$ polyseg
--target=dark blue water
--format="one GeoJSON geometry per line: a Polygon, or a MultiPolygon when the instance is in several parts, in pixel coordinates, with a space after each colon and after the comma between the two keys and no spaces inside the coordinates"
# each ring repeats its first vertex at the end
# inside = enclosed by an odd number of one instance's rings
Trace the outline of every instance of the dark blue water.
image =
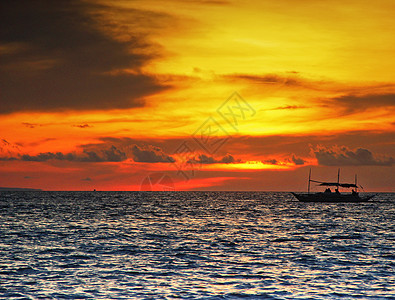
{"type": "Polygon", "coordinates": [[[72,298],[113,299],[171,299],[175,298],[196,299],[235,299],[239,298],[288,299],[395,299],[395,194],[379,194],[372,203],[350,204],[299,203],[288,193],[210,192],[0,192],[0,297],[10,299],[72,298]]]}

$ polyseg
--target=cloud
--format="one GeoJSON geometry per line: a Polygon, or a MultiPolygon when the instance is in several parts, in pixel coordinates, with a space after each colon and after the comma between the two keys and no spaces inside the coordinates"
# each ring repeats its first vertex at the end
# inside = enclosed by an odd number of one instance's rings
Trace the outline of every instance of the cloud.
{"type": "Polygon", "coordinates": [[[131,150],[132,150],[133,157],[136,162],[155,163],[164,163],[175,162],[174,158],[164,153],[162,149],[158,147],[150,145],[145,147],[140,147],[136,145],[134,145],[131,150]]]}
{"type": "Polygon", "coordinates": [[[90,151],[84,150],[84,154],[88,155],[88,159],[84,160],[84,157],[82,161],[93,162],[118,162],[126,160],[127,158],[126,154],[122,151],[118,149],[114,146],[112,146],[108,149],[103,149],[99,151],[90,151]]]}
{"type": "Polygon", "coordinates": [[[14,161],[18,159],[14,157],[10,157],[2,156],[0,157],[0,161],[14,161]]]}
{"type": "Polygon", "coordinates": [[[69,161],[80,162],[120,162],[126,160],[127,158],[126,154],[122,151],[118,149],[114,146],[107,149],[102,149],[94,151],[90,151],[84,150],[81,154],[72,153],[68,153],[64,154],[61,152],[50,152],[40,153],[37,155],[27,155],[29,154],[20,155],[18,159],[24,161],[28,161],[43,162],[51,160],[69,161]]]}
{"type": "Polygon", "coordinates": [[[228,154],[226,155],[219,160],[219,163],[228,163],[226,164],[231,163],[240,162],[240,160],[236,160],[232,155],[228,154]]]}
{"type": "Polygon", "coordinates": [[[20,149],[18,145],[11,143],[5,139],[0,139],[0,161],[11,161],[16,160],[15,156],[16,156],[20,153],[20,149]]]}
{"type": "Polygon", "coordinates": [[[230,75],[226,75],[223,77],[230,79],[243,80],[256,83],[267,84],[277,84],[289,86],[302,86],[306,85],[306,82],[299,78],[295,76],[284,76],[276,74],[253,75],[245,74],[234,74],[230,75]]]}
{"type": "Polygon", "coordinates": [[[209,164],[223,163],[224,164],[235,163],[240,162],[240,160],[236,160],[232,155],[228,154],[219,159],[215,159],[214,157],[205,155],[206,154],[201,154],[189,160],[188,163],[192,163],[209,164]]]}
{"type": "Polygon", "coordinates": [[[44,0],[38,1],[22,0],[18,1],[4,0],[0,2],[0,45],[1,43],[0,82],[1,97],[0,114],[18,111],[57,111],[65,109],[81,110],[96,109],[118,109],[144,106],[143,97],[167,88],[157,82],[156,78],[141,72],[141,68],[159,55],[147,38],[149,26],[158,27],[158,22],[163,25],[171,23],[169,15],[137,9],[129,9],[121,12],[129,15],[121,20],[131,20],[134,31],[128,30],[127,34],[121,32],[124,24],[111,23],[105,17],[116,11],[116,7],[81,0],[61,1],[44,0]]]}
{"type": "Polygon", "coordinates": [[[22,126],[23,125],[29,128],[34,128],[38,126],[44,126],[41,124],[34,123],[22,122],[22,126]]]}
{"type": "Polygon", "coordinates": [[[282,106],[271,109],[272,110],[288,110],[303,109],[308,108],[308,106],[304,106],[292,105],[285,105],[287,106],[282,106]]]}
{"type": "Polygon", "coordinates": [[[266,164],[279,165],[283,165],[291,162],[296,165],[304,165],[305,161],[304,159],[296,157],[297,156],[293,155],[289,159],[288,157],[280,161],[276,159],[271,159],[263,160],[262,163],[266,164]]]}
{"type": "Polygon", "coordinates": [[[85,124],[72,125],[72,127],[85,128],[87,128],[94,127],[90,125],[85,123],[85,124]]]}
{"type": "MultiPolygon", "coordinates": [[[[85,144],[79,146],[80,151],[67,153],[59,152],[43,152],[35,155],[23,154],[17,147],[16,149],[20,152],[10,151],[13,146],[5,140],[0,141],[0,161],[18,160],[25,161],[45,162],[52,160],[76,162],[121,162],[126,160],[129,158],[133,158],[135,162],[156,163],[162,162],[165,163],[172,163],[176,160],[171,156],[165,153],[160,147],[149,145],[140,146],[136,144],[136,140],[128,138],[121,139],[115,138],[102,138],[103,143],[85,144]]],[[[231,160],[232,157],[225,156],[222,160],[224,161],[231,160]]]]}
{"type": "Polygon", "coordinates": [[[338,103],[338,105],[346,110],[346,113],[352,113],[358,111],[365,110],[370,108],[387,107],[395,107],[395,94],[391,93],[387,94],[371,94],[359,96],[360,95],[347,95],[334,98],[332,100],[338,103]]]}
{"type": "Polygon", "coordinates": [[[89,177],[84,178],[80,180],[82,181],[91,181],[93,180],[89,177]]]}
{"type": "Polygon", "coordinates": [[[391,166],[395,163],[395,159],[392,157],[388,157],[378,158],[374,156],[372,152],[366,149],[359,148],[354,151],[351,150],[346,147],[339,147],[331,148],[319,147],[313,151],[314,153],[319,165],[334,166],[344,166],[348,165],[361,166],[374,166],[391,166]]]}
{"type": "Polygon", "coordinates": [[[35,155],[24,154],[18,155],[14,155],[12,159],[17,159],[25,161],[41,161],[56,160],[82,162],[120,162],[132,157],[137,162],[157,163],[160,162],[170,163],[175,162],[174,158],[167,154],[159,147],[152,145],[146,145],[145,141],[128,138],[116,138],[106,137],[104,138],[100,138],[100,143],[83,144],[78,146],[79,150],[78,153],[73,152],[69,153],[55,152],[46,152],[35,155]],[[145,145],[143,146],[137,145],[137,143],[145,145]]]}
{"type": "Polygon", "coordinates": [[[305,162],[306,161],[301,158],[294,157],[296,156],[294,154],[292,157],[292,162],[296,165],[304,165],[305,162]]]}
{"type": "Polygon", "coordinates": [[[275,159],[270,159],[262,161],[262,163],[272,164],[273,165],[277,165],[279,162],[275,159]]]}

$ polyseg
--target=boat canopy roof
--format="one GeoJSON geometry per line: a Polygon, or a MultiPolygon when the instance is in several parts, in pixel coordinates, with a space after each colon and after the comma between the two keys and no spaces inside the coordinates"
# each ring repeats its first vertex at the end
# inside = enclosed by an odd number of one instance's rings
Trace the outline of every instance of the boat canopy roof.
{"type": "Polygon", "coordinates": [[[359,187],[355,184],[347,183],[328,182],[323,182],[314,180],[310,180],[313,182],[320,183],[319,186],[338,186],[346,188],[357,188],[359,187]]]}

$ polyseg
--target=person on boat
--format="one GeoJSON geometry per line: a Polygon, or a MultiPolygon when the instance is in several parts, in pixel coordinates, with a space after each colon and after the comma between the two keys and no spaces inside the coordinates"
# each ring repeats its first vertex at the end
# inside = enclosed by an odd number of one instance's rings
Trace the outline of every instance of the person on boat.
{"type": "Polygon", "coordinates": [[[331,193],[330,187],[329,189],[328,187],[325,191],[325,193],[331,193]]]}
{"type": "Polygon", "coordinates": [[[353,188],[352,191],[352,195],[357,196],[358,196],[358,192],[356,192],[353,188]]]}
{"type": "Polygon", "coordinates": [[[340,194],[339,190],[336,188],[335,191],[336,194],[340,194]]]}

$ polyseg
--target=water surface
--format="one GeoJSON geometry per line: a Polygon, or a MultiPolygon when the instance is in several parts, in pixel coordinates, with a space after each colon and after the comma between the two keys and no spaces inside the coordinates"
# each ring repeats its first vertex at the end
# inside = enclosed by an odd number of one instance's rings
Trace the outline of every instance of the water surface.
{"type": "Polygon", "coordinates": [[[341,203],[335,204],[299,203],[289,193],[226,192],[0,192],[0,297],[10,299],[70,298],[115,299],[171,299],[175,298],[198,299],[235,299],[239,298],[286,299],[395,299],[395,194],[379,194],[372,203],[341,203]]]}

